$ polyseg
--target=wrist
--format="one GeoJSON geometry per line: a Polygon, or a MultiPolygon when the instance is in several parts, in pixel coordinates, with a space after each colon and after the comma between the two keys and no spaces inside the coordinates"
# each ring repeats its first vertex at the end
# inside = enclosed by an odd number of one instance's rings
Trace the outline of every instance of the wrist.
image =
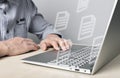
{"type": "Polygon", "coordinates": [[[56,34],[48,34],[47,37],[59,37],[60,39],[60,36],[56,34]]]}
{"type": "Polygon", "coordinates": [[[1,41],[0,44],[0,56],[3,56],[8,55],[9,47],[7,45],[6,41],[1,41]]]}

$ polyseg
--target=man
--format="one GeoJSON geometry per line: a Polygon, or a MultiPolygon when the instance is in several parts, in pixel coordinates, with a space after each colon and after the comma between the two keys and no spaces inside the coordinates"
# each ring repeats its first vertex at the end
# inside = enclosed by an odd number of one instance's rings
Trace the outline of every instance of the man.
{"type": "Polygon", "coordinates": [[[33,40],[27,38],[27,33],[29,32],[34,34],[38,36],[38,38],[42,40],[39,45],[42,50],[46,50],[49,46],[53,46],[54,49],[59,50],[60,50],[61,47],[62,50],[66,50],[69,49],[69,42],[67,40],[60,38],[61,35],[57,32],[54,30],[52,25],[46,22],[46,21],[41,14],[38,14],[37,9],[32,0],[0,0],[0,56],[11,55],[9,56],[21,54],[32,50],[38,50],[38,45],[32,41],[33,40]]]}

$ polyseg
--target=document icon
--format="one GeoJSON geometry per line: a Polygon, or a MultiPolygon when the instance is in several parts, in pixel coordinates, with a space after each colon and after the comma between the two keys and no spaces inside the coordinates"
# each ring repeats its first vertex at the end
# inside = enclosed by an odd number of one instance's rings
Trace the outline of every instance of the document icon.
{"type": "Polygon", "coordinates": [[[67,29],[68,24],[70,16],[69,12],[65,11],[61,12],[58,12],[56,18],[55,25],[55,29],[59,31],[67,29]]]}
{"type": "Polygon", "coordinates": [[[93,63],[95,60],[97,56],[99,51],[100,51],[103,41],[104,37],[103,39],[103,36],[99,36],[95,38],[94,37],[93,41],[90,55],[90,59],[89,63],[93,63]]]}
{"type": "Polygon", "coordinates": [[[93,36],[93,34],[96,22],[96,17],[93,15],[88,15],[90,16],[86,16],[82,17],[81,21],[80,26],[78,37],[78,40],[82,40],[93,36]]]}
{"type": "Polygon", "coordinates": [[[89,0],[79,0],[77,8],[77,11],[78,13],[83,11],[87,9],[88,8],[89,0]]]}

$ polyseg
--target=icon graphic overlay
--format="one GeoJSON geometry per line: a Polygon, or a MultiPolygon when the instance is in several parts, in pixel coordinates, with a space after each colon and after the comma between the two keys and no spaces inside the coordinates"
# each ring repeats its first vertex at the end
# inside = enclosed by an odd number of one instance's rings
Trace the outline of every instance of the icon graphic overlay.
{"type": "Polygon", "coordinates": [[[90,16],[86,16],[82,17],[80,25],[80,27],[78,36],[78,40],[82,40],[93,36],[94,28],[95,30],[96,21],[96,17],[93,15],[88,15],[90,16]]]}
{"type": "Polygon", "coordinates": [[[70,13],[66,11],[62,11],[64,12],[58,12],[56,18],[55,24],[55,28],[58,32],[59,31],[67,29],[68,24],[70,16],[70,13]]]}
{"type": "Polygon", "coordinates": [[[83,11],[87,9],[89,4],[89,0],[79,0],[77,8],[77,13],[83,12],[83,11]]]}

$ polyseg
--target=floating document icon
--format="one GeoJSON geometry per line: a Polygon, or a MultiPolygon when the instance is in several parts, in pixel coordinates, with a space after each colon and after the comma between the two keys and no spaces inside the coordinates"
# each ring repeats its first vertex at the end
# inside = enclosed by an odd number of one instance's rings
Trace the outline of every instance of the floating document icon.
{"type": "Polygon", "coordinates": [[[96,17],[93,15],[88,15],[90,16],[86,16],[82,17],[81,21],[80,26],[78,37],[78,40],[82,40],[93,36],[93,34],[96,22],[96,17]]]}
{"type": "Polygon", "coordinates": [[[89,0],[79,0],[77,10],[77,12],[81,12],[87,9],[88,8],[89,0]]]}
{"type": "Polygon", "coordinates": [[[93,63],[95,60],[97,56],[99,51],[100,51],[103,41],[104,37],[103,39],[103,36],[99,36],[95,38],[94,37],[93,42],[90,55],[90,59],[89,63],[93,63]]]}
{"type": "Polygon", "coordinates": [[[64,12],[58,12],[56,18],[55,25],[55,29],[59,31],[67,29],[68,24],[70,16],[70,14],[66,11],[62,11],[64,12]]]}

